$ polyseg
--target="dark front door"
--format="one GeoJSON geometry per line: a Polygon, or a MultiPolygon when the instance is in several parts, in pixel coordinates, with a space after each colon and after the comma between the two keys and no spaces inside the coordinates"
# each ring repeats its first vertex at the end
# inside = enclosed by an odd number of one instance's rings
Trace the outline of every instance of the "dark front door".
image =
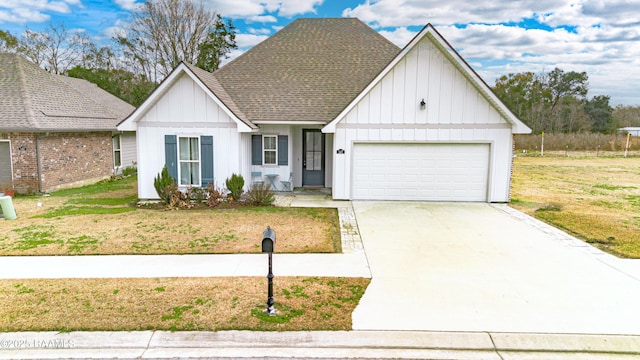
{"type": "Polygon", "coordinates": [[[325,173],[324,166],[324,136],[319,129],[303,129],[303,163],[302,186],[324,186],[325,173]]]}

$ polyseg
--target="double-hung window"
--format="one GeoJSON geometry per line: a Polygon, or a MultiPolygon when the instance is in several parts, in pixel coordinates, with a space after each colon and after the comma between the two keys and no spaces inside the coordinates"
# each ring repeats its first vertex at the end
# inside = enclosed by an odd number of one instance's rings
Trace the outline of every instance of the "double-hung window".
{"type": "Polygon", "coordinates": [[[200,186],[201,182],[200,168],[199,139],[198,137],[179,137],[179,178],[180,180],[179,185],[185,185],[200,186]]]}
{"type": "Polygon", "coordinates": [[[278,140],[277,135],[263,135],[263,165],[277,165],[277,158],[278,160],[277,151],[277,146],[278,140]]]}
{"type": "Polygon", "coordinates": [[[120,167],[121,165],[121,135],[117,135],[112,138],[113,144],[113,151],[114,167],[120,167]]]}

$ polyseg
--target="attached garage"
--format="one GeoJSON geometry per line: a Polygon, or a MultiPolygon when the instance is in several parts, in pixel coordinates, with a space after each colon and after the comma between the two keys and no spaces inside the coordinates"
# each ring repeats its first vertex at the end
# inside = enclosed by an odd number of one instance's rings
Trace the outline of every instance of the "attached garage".
{"type": "Polygon", "coordinates": [[[487,201],[490,145],[486,144],[442,143],[356,143],[353,147],[352,199],[371,200],[391,200],[458,201],[487,201]]]}
{"type": "Polygon", "coordinates": [[[398,200],[488,202],[509,202],[514,134],[530,133],[530,129],[517,118],[495,95],[490,88],[431,25],[427,25],[370,84],[332,121],[322,129],[325,134],[333,134],[333,168],[332,194],[334,199],[357,200],[398,200]]]}

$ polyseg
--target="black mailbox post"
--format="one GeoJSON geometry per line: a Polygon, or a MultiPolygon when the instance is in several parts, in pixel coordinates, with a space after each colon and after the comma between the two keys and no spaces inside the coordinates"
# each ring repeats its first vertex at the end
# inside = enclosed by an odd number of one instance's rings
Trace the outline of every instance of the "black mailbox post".
{"type": "Polygon", "coordinates": [[[273,280],[274,276],[272,272],[272,255],[274,248],[276,237],[275,231],[268,226],[266,230],[263,232],[262,247],[262,253],[268,253],[268,293],[267,308],[266,313],[269,315],[274,315],[275,313],[273,294],[273,280]]]}

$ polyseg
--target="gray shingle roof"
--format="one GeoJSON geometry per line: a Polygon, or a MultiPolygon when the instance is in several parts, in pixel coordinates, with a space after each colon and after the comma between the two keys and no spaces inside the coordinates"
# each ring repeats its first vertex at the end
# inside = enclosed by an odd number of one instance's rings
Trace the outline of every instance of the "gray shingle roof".
{"type": "Polygon", "coordinates": [[[16,54],[0,53],[0,131],[72,131],[115,130],[117,124],[134,110],[132,106],[85,80],[75,79],[49,73],[16,54]]]}
{"type": "Polygon", "coordinates": [[[326,123],[332,120],[398,55],[401,50],[358,19],[348,18],[331,18],[327,19],[298,19],[231,62],[222,67],[213,74],[225,91],[221,96],[216,89],[212,89],[230,109],[237,107],[240,112],[236,114],[251,122],[270,121],[315,121],[326,123]],[[234,100],[232,106],[221,97],[225,95],[234,100]]]}

